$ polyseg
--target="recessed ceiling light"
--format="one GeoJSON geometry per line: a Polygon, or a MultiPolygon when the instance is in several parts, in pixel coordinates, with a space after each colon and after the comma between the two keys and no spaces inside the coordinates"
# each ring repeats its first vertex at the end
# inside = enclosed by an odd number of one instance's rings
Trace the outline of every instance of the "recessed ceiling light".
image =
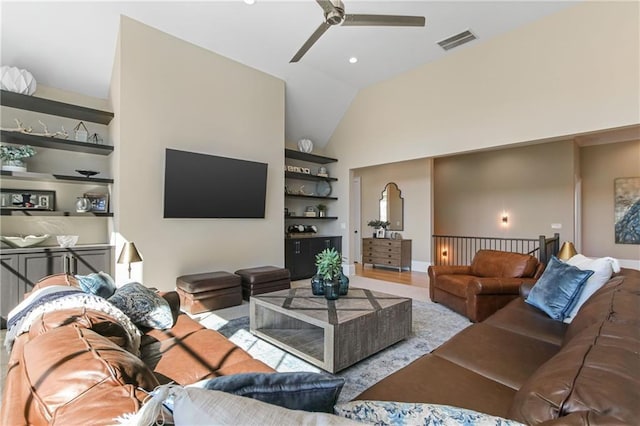
{"type": "Polygon", "coordinates": [[[244,0],[244,3],[248,5],[252,5],[254,4],[256,0],[244,0]]]}
{"type": "Polygon", "coordinates": [[[349,59],[349,63],[354,64],[358,62],[358,58],[356,57],[350,57],[349,59]]]}

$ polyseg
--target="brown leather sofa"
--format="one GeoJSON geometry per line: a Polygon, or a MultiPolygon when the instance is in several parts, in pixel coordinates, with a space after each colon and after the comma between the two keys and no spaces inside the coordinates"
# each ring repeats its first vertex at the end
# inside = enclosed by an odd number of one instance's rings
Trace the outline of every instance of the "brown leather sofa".
{"type": "Polygon", "coordinates": [[[570,324],[553,320],[541,311],[523,302],[532,285],[522,285],[522,296],[513,301],[483,322],[471,325],[435,350],[379,382],[361,394],[355,399],[435,403],[457,406],[516,420],[526,424],[565,425],[637,425],[640,417],[640,270],[623,269],[586,301],[570,324]]]}
{"type": "Polygon", "coordinates": [[[542,274],[544,267],[534,256],[517,253],[492,250],[479,250],[473,258],[471,265],[445,265],[429,266],[428,271],[430,282],[429,286],[431,300],[444,305],[461,314],[466,316],[473,322],[482,321],[514,299],[518,297],[520,285],[527,283],[534,283],[542,274]]]}
{"type": "MultiPolygon", "coordinates": [[[[255,359],[217,332],[206,328],[179,311],[179,298],[175,292],[168,292],[162,295],[168,301],[174,316],[174,326],[166,330],[143,330],[139,356],[134,355],[135,349],[130,346],[123,328],[115,318],[102,312],[78,308],[71,308],[43,314],[32,324],[28,332],[17,337],[10,355],[0,414],[0,424],[4,426],[57,424],[64,425],[89,425],[114,424],[114,418],[137,411],[149,392],[160,384],[174,382],[184,385],[208,378],[245,372],[274,372],[272,368],[255,359]]],[[[77,285],[73,277],[61,274],[42,279],[35,288],[53,285],[77,285]]]]}

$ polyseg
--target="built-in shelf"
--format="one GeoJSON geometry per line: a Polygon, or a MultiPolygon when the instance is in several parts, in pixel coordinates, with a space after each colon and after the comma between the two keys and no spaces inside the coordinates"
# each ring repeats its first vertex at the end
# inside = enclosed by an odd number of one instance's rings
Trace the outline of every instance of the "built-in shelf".
{"type": "Polygon", "coordinates": [[[289,158],[304,161],[316,163],[321,164],[326,164],[339,161],[333,158],[297,151],[290,149],[285,149],[285,158],[289,158]]]}
{"type": "Polygon", "coordinates": [[[307,195],[289,194],[285,194],[285,197],[292,198],[298,198],[317,199],[334,200],[338,200],[338,198],[336,197],[330,197],[311,195],[307,195]]]}
{"type": "Polygon", "coordinates": [[[320,176],[303,173],[285,171],[285,177],[295,179],[313,181],[337,181],[337,178],[320,176]]]}
{"type": "Polygon", "coordinates": [[[0,209],[0,215],[5,216],[38,216],[61,217],[113,217],[113,213],[85,212],[81,213],[77,212],[65,211],[51,211],[27,209],[0,209]]]}
{"type": "Polygon", "coordinates": [[[0,93],[0,105],[43,113],[53,115],[97,123],[106,125],[110,123],[114,116],[114,113],[107,111],[84,107],[43,98],[16,93],[3,90],[0,93]]]}
{"type": "Polygon", "coordinates": [[[113,152],[114,147],[110,145],[103,145],[94,143],[82,142],[72,140],[41,136],[18,132],[2,130],[0,134],[2,142],[14,144],[21,144],[53,149],[102,155],[109,155],[113,152]]]}
{"type": "Polygon", "coordinates": [[[297,216],[286,216],[285,214],[285,219],[293,219],[298,220],[303,219],[322,220],[335,220],[339,218],[337,217],[329,216],[321,217],[317,217],[297,216]]]}
{"type": "Polygon", "coordinates": [[[88,184],[105,185],[114,183],[114,180],[109,178],[99,178],[95,177],[87,178],[83,176],[74,176],[54,174],[27,172],[0,171],[0,175],[6,178],[10,178],[20,180],[52,181],[59,182],[67,182],[83,184],[88,184]]]}

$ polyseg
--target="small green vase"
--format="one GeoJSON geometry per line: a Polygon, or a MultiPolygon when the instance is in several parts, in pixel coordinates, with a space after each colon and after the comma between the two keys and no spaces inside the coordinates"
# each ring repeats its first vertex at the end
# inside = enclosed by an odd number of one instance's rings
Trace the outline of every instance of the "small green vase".
{"type": "Polygon", "coordinates": [[[318,296],[324,295],[324,281],[322,277],[318,275],[314,275],[311,279],[311,284],[312,294],[318,296]]]}

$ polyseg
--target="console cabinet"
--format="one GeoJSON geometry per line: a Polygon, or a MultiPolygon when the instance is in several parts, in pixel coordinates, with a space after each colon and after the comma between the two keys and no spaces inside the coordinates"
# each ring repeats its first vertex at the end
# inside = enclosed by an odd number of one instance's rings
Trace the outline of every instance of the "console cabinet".
{"type": "Polygon", "coordinates": [[[112,253],[113,247],[108,245],[92,245],[67,248],[3,249],[0,255],[0,312],[2,319],[2,328],[6,327],[7,314],[23,300],[25,293],[30,292],[35,283],[46,276],[59,273],[68,273],[74,275],[85,275],[102,271],[112,275],[111,266],[112,253]]]}
{"type": "Polygon", "coordinates": [[[285,266],[290,272],[292,280],[296,280],[310,278],[316,273],[315,256],[323,250],[327,248],[334,248],[341,253],[341,236],[318,236],[316,237],[302,237],[298,238],[292,237],[285,239],[285,266]]]}
{"type": "Polygon", "coordinates": [[[398,268],[399,272],[403,269],[411,270],[412,244],[411,239],[405,239],[399,240],[379,238],[363,238],[362,242],[363,264],[381,265],[398,268]]]}

